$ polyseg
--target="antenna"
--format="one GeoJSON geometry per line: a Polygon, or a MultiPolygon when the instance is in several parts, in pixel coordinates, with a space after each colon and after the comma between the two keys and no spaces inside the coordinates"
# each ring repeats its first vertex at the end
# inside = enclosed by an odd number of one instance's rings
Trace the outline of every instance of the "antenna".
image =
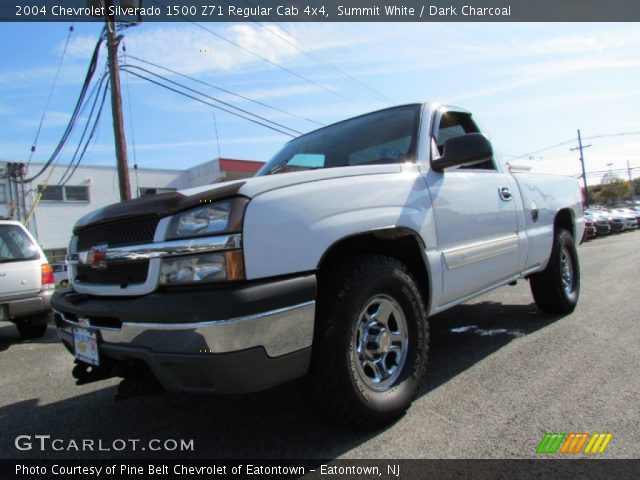
{"type": "Polygon", "coordinates": [[[218,158],[221,158],[220,145],[219,141],[217,124],[215,112],[213,112],[213,117],[214,127],[216,139],[218,154],[218,158]]]}

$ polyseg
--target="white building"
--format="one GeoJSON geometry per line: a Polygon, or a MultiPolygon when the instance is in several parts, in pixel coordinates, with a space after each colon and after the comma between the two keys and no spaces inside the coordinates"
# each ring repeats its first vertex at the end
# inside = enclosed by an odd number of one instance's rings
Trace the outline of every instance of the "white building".
{"type": "MultiPolygon", "coordinates": [[[[50,262],[63,261],[73,226],[80,217],[98,208],[121,201],[116,166],[79,166],[68,180],[61,184],[67,165],[54,167],[53,171],[47,170],[31,183],[22,184],[9,176],[11,168],[10,162],[0,161],[0,216],[25,222],[36,200],[38,192],[43,193],[29,220],[28,228],[37,238],[50,262]],[[48,177],[47,187],[43,187],[48,177]]],[[[263,163],[259,162],[218,158],[187,169],[129,169],[132,197],[177,190],[245,177],[253,176],[263,163]]],[[[25,174],[26,178],[39,172],[43,165],[33,163],[25,174]]]]}

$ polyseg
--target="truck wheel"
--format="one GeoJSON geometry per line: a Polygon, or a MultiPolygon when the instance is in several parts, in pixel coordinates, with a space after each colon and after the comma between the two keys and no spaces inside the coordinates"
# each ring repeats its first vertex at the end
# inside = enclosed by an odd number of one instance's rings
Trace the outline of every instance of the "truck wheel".
{"type": "Polygon", "coordinates": [[[38,316],[36,317],[29,317],[16,320],[16,326],[22,339],[33,339],[42,337],[46,333],[48,316],[38,316]]]}
{"type": "Polygon", "coordinates": [[[313,355],[307,385],[314,402],[334,421],[365,429],[377,428],[401,416],[411,404],[425,376],[428,351],[428,319],[423,299],[414,281],[403,264],[394,258],[374,255],[356,257],[339,263],[319,278],[319,299],[314,336],[313,355]]]}
{"type": "Polygon", "coordinates": [[[548,265],[544,271],[535,274],[530,277],[530,285],[535,302],[539,309],[546,313],[555,314],[567,314],[572,312],[577,305],[580,288],[580,271],[578,258],[575,245],[571,234],[562,228],[555,232],[552,250],[548,265]]]}

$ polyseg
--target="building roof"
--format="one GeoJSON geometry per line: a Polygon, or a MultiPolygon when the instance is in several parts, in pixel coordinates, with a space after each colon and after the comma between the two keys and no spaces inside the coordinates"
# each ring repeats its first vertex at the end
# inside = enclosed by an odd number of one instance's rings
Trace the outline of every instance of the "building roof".
{"type": "Polygon", "coordinates": [[[220,170],[224,172],[245,172],[256,173],[264,164],[264,162],[255,161],[249,160],[242,160],[226,158],[220,158],[219,161],[220,170]]]}

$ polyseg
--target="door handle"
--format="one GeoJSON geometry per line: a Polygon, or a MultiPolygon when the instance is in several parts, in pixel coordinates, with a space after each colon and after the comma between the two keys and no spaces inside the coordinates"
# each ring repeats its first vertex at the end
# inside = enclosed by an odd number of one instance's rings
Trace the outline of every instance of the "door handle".
{"type": "Polygon", "coordinates": [[[499,187],[498,190],[500,198],[504,201],[509,201],[512,199],[512,195],[510,187],[506,186],[502,186],[504,187],[499,187]]]}

